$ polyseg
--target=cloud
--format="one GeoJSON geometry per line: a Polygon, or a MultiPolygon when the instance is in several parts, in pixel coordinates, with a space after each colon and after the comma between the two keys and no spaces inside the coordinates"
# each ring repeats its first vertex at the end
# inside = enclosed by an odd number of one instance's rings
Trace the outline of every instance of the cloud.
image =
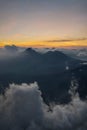
{"type": "Polygon", "coordinates": [[[14,45],[9,46],[11,45],[6,45],[4,46],[5,50],[12,52],[16,52],[18,49],[19,48],[14,45]]]}
{"type": "Polygon", "coordinates": [[[70,42],[79,41],[83,41],[87,40],[87,38],[82,38],[78,39],[61,39],[57,40],[53,39],[55,40],[49,40],[45,42],[60,42],[58,43],[66,42],[70,42]]]}
{"type": "Polygon", "coordinates": [[[7,59],[12,58],[19,55],[21,51],[22,53],[25,49],[26,48],[15,46],[14,44],[12,45],[5,45],[4,48],[0,48],[0,59],[7,59]]]}
{"type": "Polygon", "coordinates": [[[78,93],[72,93],[72,88],[69,92],[71,93],[72,99],[70,103],[69,104],[61,105],[62,104],[56,105],[51,105],[51,107],[49,110],[49,106],[45,104],[41,96],[41,92],[36,82],[35,83],[29,84],[30,85],[22,83],[21,85],[11,84],[7,90],[6,90],[4,95],[0,95],[0,130],[49,130],[74,130],[87,130],[87,101],[84,101],[80,100],[78,93]]]}

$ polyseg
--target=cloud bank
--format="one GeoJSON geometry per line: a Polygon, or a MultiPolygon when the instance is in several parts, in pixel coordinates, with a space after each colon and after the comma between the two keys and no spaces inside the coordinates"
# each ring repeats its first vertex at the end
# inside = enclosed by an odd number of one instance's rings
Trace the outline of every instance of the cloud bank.
{"type": "Polygon", "coordinates": [[[79,95],[79,94],[74,92],[72,88],[71,88],[69,92],[70,92],[72,100],[71,101],[69,104],[61,105],[62,104],[55,105],[55,104],[50,106],[50,107],[44,103],[44,102],[41,96],[41,91],[40,91],[38,86],[37,83],[32,83],[34,84],[20,84],[22,85],[11,84],[7,90],[6,90],[4,95],[0,95],[0,130],[87,130],[87,101],[84,101],[80,100],[79,95]]]}
{"type": "Polygon", "coordinates": [[[0,48],[0,59],[4,59],[16,57],[21,53],[19,52],[23,52],[25,49],[25,48],[14,46],[16,45],[7,45],[2,48],[0,48]]]}

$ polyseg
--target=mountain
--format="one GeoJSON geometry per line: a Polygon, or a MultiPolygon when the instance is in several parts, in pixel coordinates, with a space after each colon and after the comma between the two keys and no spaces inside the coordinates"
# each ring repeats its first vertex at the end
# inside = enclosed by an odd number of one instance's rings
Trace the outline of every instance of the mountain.
{"type": "Polygon", "coordinates": [[[49,51],[46,53],[42,54],[38,52],[37,52],[31,48],[29,48],[25,50],[19,57],[17,62],[16,63],[16,64],[19,63],[19,68],[20,66],[20,62],[22,62],[22,66],[23,68],[21,69],[25,69],[25,65],[26,67],[27,72],[25,73],[29,72],[29,74],[34,75],[38,75],[36,74],[41,75],[46,74],[59,72],[59,73],[64,71],[66,70],[66,66],[69,66],[70,69],[76,66],[78,65],[76,64],[80,64],[78,63],[82,61],[76,60],[70,57],[59,51],[49,51]],[[33,72],[30,72],[31,71],[33,72]]]}
{"type": "Polygon", "coordinates": [[[38,82],[39,85],[42,92],[42,96],[43,96],[45,101],[47,102],[52,101],[56,101],[65,102],[69,100],[69,96],[67,92],[68,92],[70,85],[71,80],[73,71],[80,66],[81,61],[70,57],[59,51],[48,51],[48,52],[43,54],[38,52],[37,52],[31,48],[29,48],[24,51],[19,53],[20,54],[12,58],[0,61],[0,85],[3,86],[0,91],[4,91],[3,90],[2,88],[6,88],[9,83],[15,83],[19,84],[24,83],[30,83],[35,81],[38,82]]]}
{"type": "Polygon", "coordinates": [[[60,49],[63,53],[68,55],[74,58],[82,60],[86,60],[87,62],[87,48],[78,49],[80,48],[76,49],[60,49]]]}
{"type": "Polygon", "coordinates": [[[78,91],[80,95],[80,97],[84,98],[82,99],[86,98],[87,94],[87,62],[85,62],[79,66],[73,70],[72,70],[75,75],[76,79],[77,79],[79,84],[78,89],[78,91]]]}
{"type": "Polygon", "coordinates": [[[4,47],[6,51],[11,52],[15,52],[19,49],[14,45],[11,46],[7,45],[4,47]]]}

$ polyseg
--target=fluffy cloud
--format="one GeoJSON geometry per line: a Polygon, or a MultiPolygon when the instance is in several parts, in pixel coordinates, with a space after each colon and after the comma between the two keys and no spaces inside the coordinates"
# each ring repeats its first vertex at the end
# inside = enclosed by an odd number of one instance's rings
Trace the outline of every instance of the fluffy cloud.
{"type": "Polygon", "coordinates": [[[74,130],[87,130],[87,101],[84,101],[80,100],[78,92],[73,94],[73,91],[72,87],[70,91],[72,99],[70,103],[63,105],[62,104],[54,105],[49,106],[45,104],[41,96],[41,91],[40,91],[38,86],[37,83],[32,83],[34,84],[23,84],[19,85],[13,84],[9,86],[4,95],[0,95],[0,130],[74,130]]]}

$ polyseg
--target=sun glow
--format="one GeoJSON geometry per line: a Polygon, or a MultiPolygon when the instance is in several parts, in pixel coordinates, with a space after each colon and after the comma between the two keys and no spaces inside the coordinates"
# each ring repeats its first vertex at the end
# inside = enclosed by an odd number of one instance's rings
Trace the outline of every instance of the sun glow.
{"type": "Polygon", "coordinates": [[[33,47],[44,48],[42,47],[47,48],[45,47],[49,48],[53,47],[57,48],[60,47],[58,48],[62,47],[66,48],[73,47],[79,47],[77,46],[82,47],[87,47],[87,40],[85,39],[86,40],[82,39],[84,40],[78,40],[74,41],[76,40],[70,40],[72,41],[68,40],[63,41],[65,40],[52,41],[54,40],[50,41],[46,41],[48,40],[44,41],[37,40],[33,41],[32,40],[30,41],[15,41],[17,40],[13,41],[15,40],[1,41],[0,43],[0,47],[4,47],[6,45],[13,45],[13,44],[17,46],[26,47],[33,47]]]}

